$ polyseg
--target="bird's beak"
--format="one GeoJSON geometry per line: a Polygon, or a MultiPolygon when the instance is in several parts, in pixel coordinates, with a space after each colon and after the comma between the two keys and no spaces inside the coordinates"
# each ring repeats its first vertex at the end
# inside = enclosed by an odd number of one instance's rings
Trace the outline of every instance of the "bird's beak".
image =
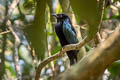
{"type": "Polygon", "coordinates": [[[57,19],[57,15],[56,14],[52,14],[53,17],[54,15],[57,19]]]}

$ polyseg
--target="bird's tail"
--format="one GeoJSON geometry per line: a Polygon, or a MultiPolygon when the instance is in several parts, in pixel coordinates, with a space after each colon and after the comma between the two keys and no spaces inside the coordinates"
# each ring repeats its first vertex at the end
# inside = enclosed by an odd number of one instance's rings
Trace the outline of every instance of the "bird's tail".
{"type": "Polygon", "coordinates": [[[71,65],[75,64],[78,60],[77,57],[77,52],[78,54],[79,50],[71,50],[73,51],[68,51],[67,54],[69,58],[70,62],[70,66],[71,65]]]}

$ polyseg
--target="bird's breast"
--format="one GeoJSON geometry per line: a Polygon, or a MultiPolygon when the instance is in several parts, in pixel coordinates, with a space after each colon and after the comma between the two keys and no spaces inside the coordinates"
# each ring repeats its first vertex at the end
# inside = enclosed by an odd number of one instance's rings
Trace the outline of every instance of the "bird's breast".
{"type": "Polygon", "coordinates": [[[62,47],[68,44],[68,43],[63,33],[63,29],[61,28],[63,28],[63,24],[59,23],[57,23],[56,27],[55,25],[55,30],[60,42],[62,47]]]}

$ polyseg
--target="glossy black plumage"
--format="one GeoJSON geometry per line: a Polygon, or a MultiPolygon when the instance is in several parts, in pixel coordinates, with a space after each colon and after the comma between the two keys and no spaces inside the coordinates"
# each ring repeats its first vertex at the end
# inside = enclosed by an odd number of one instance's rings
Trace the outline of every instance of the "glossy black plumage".
{"type": "MultiPolygon", "coordinates": [[[[57,23],[55,27],[55,30],[60,42],[62,47],[69,44],[73,44],[78,43],[78,39],[77,38],[76,33],[68,16],[64,14],[56,14],[58,15],[54,15],[57,19],[57,23]]],[[[68,51],[67,54],[69,58],[70,62],[70,65],[75,64],[73,63],[77,62],[77,56],[78,50],[71,50],[73,51],[68,51]]]]}

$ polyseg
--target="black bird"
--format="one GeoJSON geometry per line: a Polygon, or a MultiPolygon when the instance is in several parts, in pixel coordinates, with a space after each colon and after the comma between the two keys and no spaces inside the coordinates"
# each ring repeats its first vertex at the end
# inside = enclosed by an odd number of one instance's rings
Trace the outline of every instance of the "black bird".
{"type": "MultiPolygon", "coordinates": [[[[65,14],[58,14],[56,15],[52,15],[55,16],[57,19],[57,23],[55,27],[55,30],[60,42],[62,47],[66,46],[65,45],[78,43],[78,41],[75,30],[73,27],[69,17],[65,14]]],[[[71,65],[77,62],[77,52],[78,54],[79,50],[70,50],[72,51],[68,51],[67,54],[69,58],[70,62],[70,66],[71,65]]]]}

